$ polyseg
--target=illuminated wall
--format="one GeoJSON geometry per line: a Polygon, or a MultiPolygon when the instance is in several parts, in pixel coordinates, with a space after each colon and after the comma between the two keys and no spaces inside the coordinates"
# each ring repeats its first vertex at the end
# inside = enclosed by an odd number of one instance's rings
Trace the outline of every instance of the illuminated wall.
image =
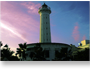
{"type": "Polygon", "coordinates": [[[85,40],[81,41],[82,46],[88,44],[89,44],[89,40],[85,40]]]}

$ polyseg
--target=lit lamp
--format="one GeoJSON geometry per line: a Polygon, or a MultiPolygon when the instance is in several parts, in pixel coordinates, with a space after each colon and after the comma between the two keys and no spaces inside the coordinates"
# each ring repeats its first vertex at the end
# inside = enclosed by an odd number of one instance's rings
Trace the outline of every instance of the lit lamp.
{"type": "Polygon", "coordinates": [[[82,44],[80,43],[77,44],[80,46],[82,46],[82,44]]]}

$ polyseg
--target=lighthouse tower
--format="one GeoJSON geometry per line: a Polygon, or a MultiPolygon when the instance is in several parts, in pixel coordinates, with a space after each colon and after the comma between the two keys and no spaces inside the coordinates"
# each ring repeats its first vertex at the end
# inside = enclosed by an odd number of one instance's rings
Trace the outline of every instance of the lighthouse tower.
{"type": "Polygon", "coordinates": [[[39,9],[38,13],[40,14],[40,43],[51,43],[51,38],[50,25],[50,14],[51,12],[50,7],[49,7],[44,3],[39,9]]]}

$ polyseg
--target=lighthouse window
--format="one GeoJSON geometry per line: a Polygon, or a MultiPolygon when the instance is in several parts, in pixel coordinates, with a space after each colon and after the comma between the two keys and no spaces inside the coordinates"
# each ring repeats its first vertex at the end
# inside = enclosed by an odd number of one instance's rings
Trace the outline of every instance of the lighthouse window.
{"type": "Polygon", "coordinates": [[[47,40],[48,42],[48,39],[47,40]]]}
{"type": "Polygon", "coordinates": [[[46,18],[47,20],[47,17],[46,18]]]}
{"type": "Polygon", "coordinates": [[[47,25],[47,22],[46,23],[47,25]]]}

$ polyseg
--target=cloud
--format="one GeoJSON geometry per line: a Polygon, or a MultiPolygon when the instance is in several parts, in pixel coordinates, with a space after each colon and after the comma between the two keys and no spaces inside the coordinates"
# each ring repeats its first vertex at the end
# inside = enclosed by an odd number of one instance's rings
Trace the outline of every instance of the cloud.
{"type": "Polygon", "coordinates": [[[72,36],[76,42],[77,41],[79,40],[79,34],[78,27],[79,29],[78,24],[79,23],[74,23],[76,24],[72,33],[72,36]]]}
{"type": "Polygon", "coordinates": [[[9,31],[20,38],[26,42],[28,42],[28,40],[23,37],[22,37],[21,33],[20,35],[19,33],[8,26],[4,25],[6,24],[1,23],[1,27],[9,31]]]}
{"type": "Polygon", "coordinates": [[[32,2],[24,2],[20,4],[22,5],[26,8],[28,9],[28,13],[33,13],[38,14],[38,12],[37,12],[39,8],[41,5],[40,3],[36,4],[32,2]]]}
{"type": "MultiPolygon", "coordinates": [[[[36,39],[37,40],[34,36],[36,36],[39,32],[39,21],[38,21],[33,17],[32,16],[27,14],[26,12],[22,11],[22,7],[23,9],[25,8],[21,5],[20,7],[21,2],[8,2],[4,1],[4,3],[2,0],[1,5],[1,16],[2,28],[5,29],[6,32],[6,30],[10,32],[8,34],[11,34],[8,36],[7,37],[11,36],[14,37],[19,37],[18,40],[22,40],[21,39],[24,41],[29,41],[27,42],[31,43],[35,41],[32,41],[32,39],[36,39]]],[[[3,36],[1,37],[4,38],[5,34],[6,34],[8,33],[4,32],[3,36]]],[[[5,39],[2,40],[5,41],[5,39]]],[[[33,4],[35,5],[34,2],[33,4]]]]}
{"type": "Polygon", "coordinates": [[[86,36],[84,34],[83,39],[84,40],[86,40],[86,36]]]}
{"type": "MultiPolygon", "coordinates": [[[[1,15],[1,20],[8,21],[9,23],[13,24],[15,27],[21,27],[22,26],[22,27],[27,27],[27,28],[30,28],[30,25],[32,29],[34,29],[34,27],[36,28],[38,28],[38,25],[39,23],[34,18],[32,18],[33,17],[25,13],[22,10],[20,10],[21,8],[18,8],[17,6],[12,4],[13,3],[3,2],[1,3],[2,6],[1,6],[1,13],[2,15],[1,15]],[[8,9],[8,8],[10,8],[8,9]],[[35,26],[33,27],[33,26],[35,26]]],[[[37,11],[37,12],[39,12],[37,11]]],[[[36,29],[37,30],[37,29],[36,29]]]]}

